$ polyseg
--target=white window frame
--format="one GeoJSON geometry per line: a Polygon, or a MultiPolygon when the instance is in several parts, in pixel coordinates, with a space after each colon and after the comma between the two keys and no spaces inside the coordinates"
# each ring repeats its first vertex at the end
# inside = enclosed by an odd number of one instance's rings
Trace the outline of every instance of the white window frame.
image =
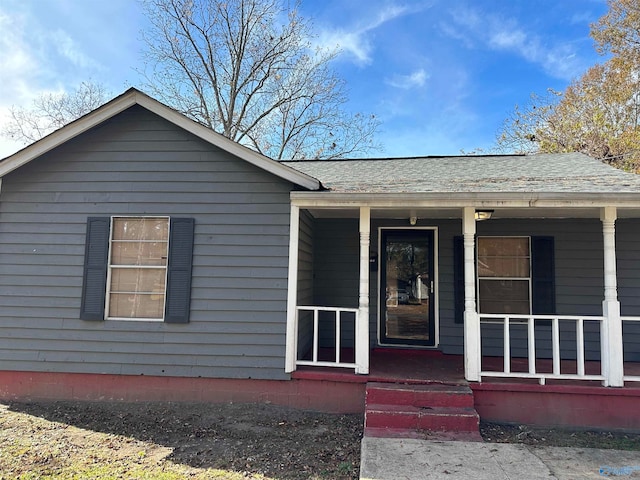
{"type": "MultiPolygon", "coordinates": [[[[157,215],[142,215],[138,216],[134,215],[115,215],[110,217],[109,247],[107,263],[107,279],[105,303],[105,320],[129,321],[142,322],[164,322],[164,315],[167,298],[167,287],[169,258],[171,231],[171,224],[169,216],[157,215]],[[155,269],[164,269],[165,273],[163,300],[162,310],[163,314],[161,318],[139,318],[110,316],[111,276],[112,278],[112,251],[114,228],[114,219],[165,219],[167,222],[167,261],[165,266],[144,266],[144,268],[155,269]]],[[[128,266],[123,266],[119,265],[115,268],[127,268],[128,266]]],[[[132,268],[141,268],[138,266],[130,266],[132,268]]]]}
{"type": "Polygon", "coordinates": [[[497,313],[495,312],[481,312],[480,280],[526,281],[528,282],[529,315],[532,315],[532,306],[533,302],[532,293],[532,249],[531,236],[521,235],[483,235],[477,237],[476,241],[478,245],[476,249],[476,260],[475,264],[476,270],[476,290],[477,308],[479,313],[497,313]],[[480,270],[479,261],[479,244],[481,238],[489,238],[493,239],[498,238],[517,238],[519,239],[526,238],[528,242],[529,273],[529,277],[486,277],[479,274],[480,270]]]}

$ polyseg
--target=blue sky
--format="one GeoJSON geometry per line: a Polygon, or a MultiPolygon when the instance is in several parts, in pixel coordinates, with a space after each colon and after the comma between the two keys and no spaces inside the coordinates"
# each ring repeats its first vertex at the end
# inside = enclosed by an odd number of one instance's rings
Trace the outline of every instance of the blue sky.
{"type": "MultiPolygon", "coordinates": [[[[312,20],[319,44],[338,45],[343,49],[333,66],[347,82],[350,99],[348,109],[376,114],[383,121],[379,138],[385,149],[375,156],[455,155],[478,148],[490,149],[504,119],[517,104],[525,104],[531,92],[544,93],[548,87],[561,90],[593,64],[602,60],[596,53],[589,35],[589,25],[606,12],[606,0],[302,0],[302,14],[312,20]]],[[[6,120],[7,109],[12,105],[28,106],[34,97],[44,92],[71,90],[84,80],[90,79],[104,83],[114,95],[141,84],[137,70],[143,67],[140,33],[145,27],[145,19],[137,0],[0,0],[0,124],[6,120]]],[[[15,152],[21,145],[0,138],[0,158],[15,152]]]]}

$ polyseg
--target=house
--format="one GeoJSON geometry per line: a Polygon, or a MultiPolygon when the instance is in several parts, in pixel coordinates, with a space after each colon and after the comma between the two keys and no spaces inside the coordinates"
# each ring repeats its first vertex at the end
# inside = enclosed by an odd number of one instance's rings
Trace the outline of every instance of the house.
{"type": "Polygon", "coordinates": [[[426,379],[436,374],[433,365],[460,365],[460,380],[470,383],[480,415],[492,420],[640,429],[637,411],[640,350],[640,178],[579,154],[276,162],[232,142],[132,88],[96,110],[0,162],[0,399],[91,399],[222,401],[263,401],[333,411],[363,411],[367,380],[382,378],[373,369],[412,362],[426,379]]]}

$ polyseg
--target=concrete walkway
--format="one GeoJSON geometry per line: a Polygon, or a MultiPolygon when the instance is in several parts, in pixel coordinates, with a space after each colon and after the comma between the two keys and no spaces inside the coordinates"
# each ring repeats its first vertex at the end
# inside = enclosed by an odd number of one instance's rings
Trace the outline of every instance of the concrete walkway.
{"type": "Polygon", "coordinates": [[[434,441],[410,439],[397,439],[365,437],[362,442],[361,480],[421,480],[425,479],[524,480],[545,479],[572,480],[613,478],[617,479],[640,478],[640,452],[578,448],[534,447],[523,445],[452,441],[434,441]]]}

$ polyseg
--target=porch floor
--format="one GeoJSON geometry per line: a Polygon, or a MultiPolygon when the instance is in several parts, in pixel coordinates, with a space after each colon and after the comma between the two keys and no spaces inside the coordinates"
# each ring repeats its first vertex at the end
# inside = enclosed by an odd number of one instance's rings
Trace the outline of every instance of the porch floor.
{"type": "Polygon", "coordinates": [[[370,381],[413,383],[439,383],[453,385],[463,385],[467,383],[464,377],[464,359],[462,355],[445,355],[438,351],[405,350],[387,349],[374,349],[370,356],[370,381]]]}
{"type": "MultiPolygon", "coordinates": [[[[302,378],[362,383],[375,382],[418,384],[438,383],[452,385],[464,385],[468,383],[464,377],[464,357],[460,355],[449,355],[435,350],[421,350],[376,348],[371,351],[369,375],[356,375],[352,369],[303,366],[293,373],[293,378],[302,378]]],[[[539,384],[537,379],[526,379],[484,376],[481,383],[539,384]]],[[[482,370],[497,371],[503,370],[503,357],[482,357],[482,370]]],[[[574,385],[597,386],[601,385],[600,381],[549,380],[545,381],[549,385],[574,385]]],[[[511,372],[526,372],[528,367],[527,358],[511,358],[511,372]]],[[[536,369],[540,374],[553,372],[552,359],[537,359],[536,369]]],[[[640,362],[625,362],[625,375],[640,376],[640,362]]],[[[561,365],[561,373],[576,373],[576,361],[562,360],[561,365]]],[[[600,370],[600,361],[585,362],[585,370],[587,374],[598,374],[600,370]]],[[[321,356],[327,358],[335,357],[331,351],[327,350],[322,352],[321,356]]],[[[625,382],[625,386],[640,387],[640,382],[625,382]]],[[[353,357],[352,352],[346,351],[341,355],[345,358],[353,357]]]]}

